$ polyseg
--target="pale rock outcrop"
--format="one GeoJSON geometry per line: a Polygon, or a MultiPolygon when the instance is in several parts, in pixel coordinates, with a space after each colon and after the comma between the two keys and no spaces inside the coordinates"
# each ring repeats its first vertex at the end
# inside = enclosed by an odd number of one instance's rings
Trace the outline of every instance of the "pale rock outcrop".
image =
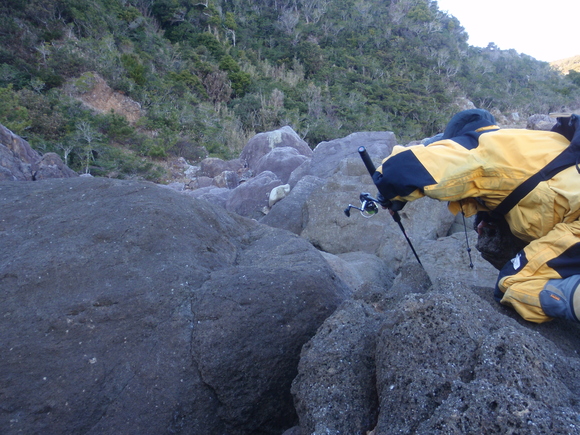
{"type": "Polygon", "coordinates": [[[286,197],[290,192],[290,185],[286,184],[273,188],[269,195],[268,203],[268,207],[271,208],[275,204],[286,197]]]}

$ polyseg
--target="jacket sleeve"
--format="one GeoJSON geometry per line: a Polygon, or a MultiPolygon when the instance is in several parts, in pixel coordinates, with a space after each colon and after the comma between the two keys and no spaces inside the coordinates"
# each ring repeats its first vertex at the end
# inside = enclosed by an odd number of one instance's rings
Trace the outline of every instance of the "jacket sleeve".
{"type": "Polygon", "coordinates": [[[393,150],[392,154],[383,161],[381,166],[374,174],[373,179],[378,189],[382,196],[389,200],[398,199],[403,199],[409,201],[423,196],[422,192],[423,186],[436,184],[436,181],[419,160],[413,150],[416,147],[405,148],[401,146],[396,146],[393,150]]]}
{"type": "MultiPolygon", "coordinates": [[[[423,196],[428,196],[435,199],[454,202],[469,198],[474,198],[480,195],[478,179],[482,174],[483,165],[476,153],[452,140],[447,139],[424,146],[420,145],[408,147],[397,146],[393,150],[392,154],[384,160],[381,166],[374,175],[374,180],[380,193],[386,198],[408,201],[412,201],[423,196]]],[[[458,209],[457,204],[449,208],[455,213],[458,209]]],[[[473,209],[469,214],[473,214],[477,210],[473,209]]]]}

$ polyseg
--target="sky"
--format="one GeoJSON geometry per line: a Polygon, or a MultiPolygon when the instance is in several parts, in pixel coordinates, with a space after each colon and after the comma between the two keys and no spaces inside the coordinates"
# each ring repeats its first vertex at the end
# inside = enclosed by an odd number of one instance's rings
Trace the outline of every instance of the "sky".
{"type": "Polygon", "coordinates": [[[469,36],[468,45],[485,48],[491,41],[503,50],[515,49],[519,53],[527,54],[539,60],[548,62],[574,56],[580,54],[580,31],[579,33],[580,0],[558,0],[553,3],[530,0],[487,0],[481,3],[469,0],[437,0],[440,9],[457,18],[469,36]]]}

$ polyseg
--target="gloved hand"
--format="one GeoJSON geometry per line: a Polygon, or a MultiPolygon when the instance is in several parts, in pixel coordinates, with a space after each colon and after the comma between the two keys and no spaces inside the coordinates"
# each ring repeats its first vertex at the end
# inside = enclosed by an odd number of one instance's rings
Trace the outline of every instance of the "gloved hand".
{"type": "Polygon", "coordinates": [[[393,202],[392,200],[392,205],[389,209],[393,212],[397,212],[403,209],[407,202],[403,201],[394,200],[393,202]]]}
{"type": "Polygon", "coordinates": [[[407,202],[395,200],[393,201],[384,198],[384,196],[380,193],[379,192],[376,199],[383,208],[391,210],[393,212],[397,212],[401,210],[402,210],[406,203],[407,202]]]}
{"type": "Polygon", "coordinates": [[[392,203],[390,200],[384,198],[384,196],[379,192],[376,198],[379,204],[385,209],[387,209],[391,207],[392,203]]]}

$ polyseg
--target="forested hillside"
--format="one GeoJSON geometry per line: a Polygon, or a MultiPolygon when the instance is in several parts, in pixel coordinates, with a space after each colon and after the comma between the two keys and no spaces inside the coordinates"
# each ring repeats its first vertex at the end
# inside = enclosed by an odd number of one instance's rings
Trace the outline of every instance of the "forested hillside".
{"type": "Polygon", "coordinates": [[[580,84],[578,77],[580,76],[580,55],[572,57],[555,61],[549,63],[552,67],[566,74],[571,74],[571,77],[576,79],[575,81],[577,85],[580,84]]]}
{"type": "Polygon", "coordinates": [[[563,75],[544,63],[513,50],[503,51],[492,45],[484,49],[467,46],[467,34],[456,19],[439,10],[436,1],[413,0],[1,0],[0,5],[0,122],[24,137],[39,151],[57,151],[75,170],[85,169],[95,175],[140,176],[152,179],[160,177],[151,162],[171,156],[181,156],[193,161],[208,154],[224,158],[236,157],[250,136],[288,124],[311,145],[364,130],[393,130],[402,141],[425,137],[439,131],[457,108],[453,103],[459,97],[467,97],[479,107],[524,115],[580,106],[580,89],[577,77],[563,75]],[[72,96],[91,91],[95,73],[104,78],[108,85],[139,103],[144,115],[134,124],[114,112],[96,115],[72,96]]]}

